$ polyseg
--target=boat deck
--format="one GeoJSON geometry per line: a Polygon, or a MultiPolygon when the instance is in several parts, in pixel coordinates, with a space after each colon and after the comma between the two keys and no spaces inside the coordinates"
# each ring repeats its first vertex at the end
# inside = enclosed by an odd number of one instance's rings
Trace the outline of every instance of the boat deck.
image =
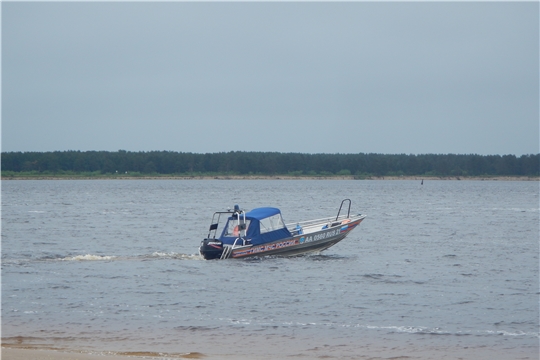
{"type": "Polygon", "coordinates": [[[299,234],[298,226],[301,228],[302,234],[308,234],[313,233],[325,228],[329,228],[347,223],[351,221],[355,218],[362,215],[348,217],[344,215],[340,216],[336,219],[336,217],[331,217],[319,219],[305,221],[296,223],[286,224],[286,226],[294,237],[299,234]]]}

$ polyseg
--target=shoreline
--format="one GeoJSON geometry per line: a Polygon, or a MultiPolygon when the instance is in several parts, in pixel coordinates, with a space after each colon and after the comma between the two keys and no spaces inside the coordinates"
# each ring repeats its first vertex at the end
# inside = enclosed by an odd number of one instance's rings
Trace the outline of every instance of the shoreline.
{"type": "MultiPolygon", "coordinates": [[[[116,351],[90,351],[59,348],[21,347],[2,344],[1,353],[1,359],[6,360],[112,360],[145,359],[163,360],[182,359],[229,360],[272,360],[278,358],[295,358],[299,357],[316,358],[326,357],[331,358],[340,358],[324,352],[318,355],[309,353],[315,349],[310,349],[294,354],[273,353],[270,348],[266,353],[255,354],[251,353],[216,353],[212,351],[203,353],[198,352],[176,353],[137,351],[120,352],[116,351]]],[[[445,358],[451,360],[465,359],[490,360],[523,359],[534,359],[537,354],[538,348],[521,349],[517,348],[505,349],[493,349],[484,346],[476,347],[464,347],[459,345],[439,347],[435,346],[419,347],[414,345],[380,349],[375,344],[360,346],[353,350],[353,354],[348,354],[347,358],[394,359],[428,360],[445,358]]]]}
{"type": "MultiPolygon", "coordinates": [[[[189,353],[177,354],[150,352],[114,352],[92,353],[80,351],[71,351],[64,349],[59,349],[45,348],[43,349],[31,347],[13,347],[2,345],[1,352],[1,358],[5,360],[25,360],[29,359],[36,360],[109,360],[136,359],[199,359],[208,358],[207,355],[199,353],[189,353]]],[[[210,358],[217,359],[220,357],[210,356],[210,358]]]]}
{"type": "Polygon", "coordinates": [[[66,176],[45,175],[41,176],[2,176],[0,180],[93,180],[315,180],[367,180],[382,180],[401,181],[406,180],[423,181],[439,181],[443,180],[448,181],[540,181],[540,177],[520,176],[473,176],[469,177],[459,176],[375,176],[358,177],[352,175],[348,176],[298,176],[278,175],[274,176],[256,175],[225,175],[207,176],[203,175],[199,176],[66,176]]]}

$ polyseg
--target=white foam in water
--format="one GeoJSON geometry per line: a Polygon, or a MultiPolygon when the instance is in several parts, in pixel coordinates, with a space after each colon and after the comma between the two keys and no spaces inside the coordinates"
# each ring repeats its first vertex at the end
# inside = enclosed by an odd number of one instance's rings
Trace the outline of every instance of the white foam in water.
{"type": "Polygon", "coordinates": [[[501,330],[494,331],[492,330],[485,330],[487,331],[483,331],[487,334],[493,334],[507,336],[530,336],[539,337],[540,335],[539,333],[533,332],[527,332],[517,331],[512,332],[501,330]]]}
{"type": "Polygon", "coordinates": [[[155,252],[151,255],[154,257],[173,257],[177,255],[176,253],[172,252],[168,253],[162,252],[155,252]]]}
{"type": "Polygon", "coordinates": [[[422,327],[402,326],[388,326],[356,325],[359,327],[364,327],[370,329],[386,329],[395,330],[399,332],[414,333],[434,334],[441,335],[474,335],[491,334],[507,336],[533,336],[538,338],[539,334],[534,332],[525,332],[519,331],[515,332],[511,332],[503,330],[490,330],[462,331],[458,331],[454,333],[446,331],[444,331],[439,328],[426,328],[422,327]]]}
{"type": "Polygon", "coordinates": [[[163,252],[154,252],[151,257],[156,257],[161,258],[159,257],[166,258],[181,259],[196,260],[200,260],[203,258],[198,254],[186,254],[171,252],[167,253],[163,252]]]}
{"type": "Polygon", "coordinates": [[[67,257],[61,260],[70,261],[94,261],[107,260],[111,260],[116,258],[116,256],[103,256],[87,254],[88,255],[80,255],[72,257],[67,257]]]}

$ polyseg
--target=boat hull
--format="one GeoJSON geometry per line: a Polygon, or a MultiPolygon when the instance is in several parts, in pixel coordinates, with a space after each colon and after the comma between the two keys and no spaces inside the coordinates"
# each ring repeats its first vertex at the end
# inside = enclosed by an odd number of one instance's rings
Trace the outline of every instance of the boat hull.
{"type": "MultiPolygon", "coordinates": [[[[363,217],[344,225],[342,224],[330,228],[307,234],[302,234],[265,244],[244,246],[235,248],[224,256],[220,256],[220,258],[235,258],[235,259],[259,256],[294,256],[323,251],[343,240],[363,219],[363,217]]],[[[206,255],[201,250],[201,254],[207,259],[206,255]]]]}

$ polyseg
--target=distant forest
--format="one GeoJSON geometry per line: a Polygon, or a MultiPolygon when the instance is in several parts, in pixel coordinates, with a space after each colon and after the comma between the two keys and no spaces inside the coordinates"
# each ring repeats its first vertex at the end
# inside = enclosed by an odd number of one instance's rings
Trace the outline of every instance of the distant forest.
{"type": "Polygon", "coordinates": [[[192,176],[205,175],[260,175],[319,176],[350,175],[360,178],[372,176],[534,176],[540,176],[540,154],[523,155],[519,157],[512,155],[475,155],[436,154],[414,155],[399,154],[394,155],[376,154],[314,154],[267,152],[227,152],[202,154],[164,151],[134,152],[121,150],[116,152],[101,151],[3,152],[1,156],[2,177],[29,174],[58,175],[69,174],[112,175],[116,174],[167,175],[192,176]]]}

